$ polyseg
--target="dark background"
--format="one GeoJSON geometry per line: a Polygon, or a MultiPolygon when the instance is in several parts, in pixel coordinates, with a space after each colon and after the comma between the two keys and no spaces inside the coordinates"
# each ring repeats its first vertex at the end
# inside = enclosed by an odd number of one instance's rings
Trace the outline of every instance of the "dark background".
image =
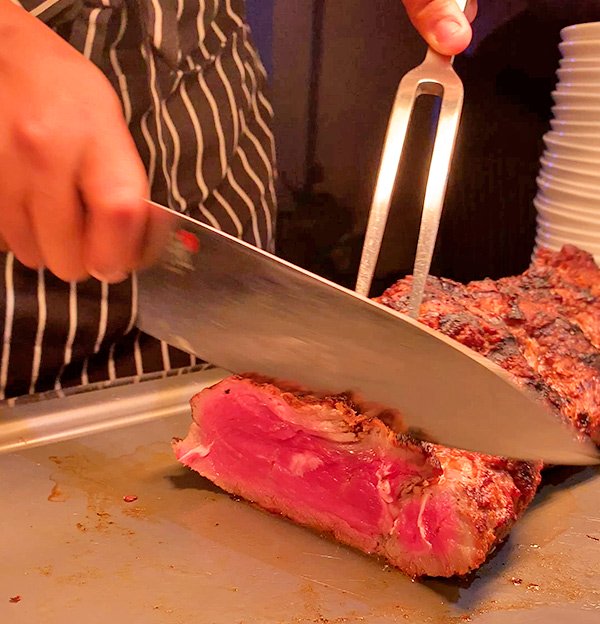
{"type": "MultiPolygon", "coordinates": [[[[425,47],[411,27],[398,0],[247,0],[250,23],[270,74],[275,110],[280,179],[279,184],[280,206],[278,253],[291,261],[348,286],[354,283],[370,201],[391,104],[401,76],[423,58],[425,47]]],[[[559,56],[560,28],[573,23],[600,19],[600,2],[567,2],[535,0],[511,19],[497,25],[490,22],[493,11],[486,12],[486,0],[482,0],[474,31],[481,34],[478,45],[456,59],[455,67],[465,86],[465,103],[432,272],[462,281],[520,273],[529,263],[535,238],[535,211],[532,205],[544,134],[549,128],[551,98],[559,56]]],[[[398,179],[374,291],[378,291],[411,271],[417,238],[433,102],[420,102],[407,147],[409,153],[398,179]]]]}

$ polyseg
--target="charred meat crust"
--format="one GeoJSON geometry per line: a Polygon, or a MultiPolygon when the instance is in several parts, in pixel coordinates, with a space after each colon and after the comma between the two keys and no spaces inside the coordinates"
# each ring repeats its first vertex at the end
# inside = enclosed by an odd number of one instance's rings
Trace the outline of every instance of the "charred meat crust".
{"type": "MultiPolygon", "coordinates": [[[[600,444],[600,271],[590,255],[573,247],[566,246],[559,254],[541,250],[530,269],[522,275],[498,280],[484,280],[464,285],[445,279],[429,278],[420,320],[490,359],[512,374],[515,382],[532,389],[564,418],[600,444]]],[[[379,298],[379,302],[402,312],[406,311],[411,288],[411,277],[397,282],[379,298]]]]}

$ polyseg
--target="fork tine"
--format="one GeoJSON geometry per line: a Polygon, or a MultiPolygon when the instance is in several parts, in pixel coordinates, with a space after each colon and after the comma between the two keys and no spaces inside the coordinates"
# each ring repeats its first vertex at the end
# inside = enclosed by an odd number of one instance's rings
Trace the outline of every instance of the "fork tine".
{"type": "Polygon", "coordinates": [[[463,89],[462,84],[458,78],[444,85],[444,94],[442,99],[425,193],[417,250],[414,264],[412,289],[409,301],[408,315],[417,319],[423,297],[439,226],[442,209],[446,192],[450,165],[457,136],[463,101],[463,89]]]}
{"type": "Polygon", "coordinates": [[[376,266],[389,213],[390,204],[398,167],[403,150],[409,122],[418,92],[419,80],[414,70],[405,75],[400,82],[394,102],[386,133],[383,151],[374,194],[370,210],[366,233],[356,285],[356,292],[361,295],[368,296],[376,266]]]}
{"type": "MultiPolygon", "coordinates": [[[[368,221],[356,286],[356,293],[368,297],[379,255],[389,213],[392,194],[411,116],[416,98],[423,94],[433,94],[442,98],[428,176],[423,207],[417,252],[415,261],[413,286],[409,303],[409,315],[416,319],[420,307],[437,235],[442,208],[446,190],[449,170],[456,140],[463,102],[463,85],[449,64],[444,67],[429,67],[421,65],[405,75],[400,83],[394,103],[385,139],[382,158],[368,221]]],[[[442,57],[430,52],[427,57],[438,62],[442,57]]]]}

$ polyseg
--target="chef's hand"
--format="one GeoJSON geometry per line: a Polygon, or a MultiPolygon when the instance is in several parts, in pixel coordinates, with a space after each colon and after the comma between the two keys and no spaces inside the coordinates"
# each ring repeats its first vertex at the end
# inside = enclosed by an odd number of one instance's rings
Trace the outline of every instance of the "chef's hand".
{"type": "Polygon", "coordinates": [[[459,54],[469,45],[472,35],[470,23],[475,17],[477,12],[477,0],[469,0],[464,15],[460,10],[455,0],[402,0],[412,23],[429,45],[442,54],[450,55],[459,54]]]}
{"type": "Polygon", "coordinates": [[[9,0],[0,1],[0,238],[22,263],[31,268],[45,266],[62,280],[80,280],[92,275],[110,282],[120,281],[143,260],[144,233],[151,226],[148,208],[144,201],[148,186],[145,171],[123,117],[119,101],[109,82],[97,68],[46,26],[9,0]]]}

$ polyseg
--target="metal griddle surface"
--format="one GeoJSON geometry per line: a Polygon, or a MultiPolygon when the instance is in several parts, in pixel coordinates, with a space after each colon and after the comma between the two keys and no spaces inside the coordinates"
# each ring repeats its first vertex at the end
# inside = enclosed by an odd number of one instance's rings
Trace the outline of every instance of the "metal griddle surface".
{"type": "Polygon", "coordinates": [[[114,623],[151,624],[218,624],[283,623],[288,624],[423,623],[531,624],[576,621],[589,624],[600,622],[600,476],[596,469],[552,470],[527,514],[516,526],[506,544],[471,579],[413,582],[384,564],[227,496],[201,477],[179,466],[171,453],[170,438],[186,434],[189,414],[0,456],[0,622],[26,624],[114,623]],[[123,502],[125,495],[137,495],[136,502],[123,502]],[[8,602],[18,594],[21,602],[8,602]]]}

